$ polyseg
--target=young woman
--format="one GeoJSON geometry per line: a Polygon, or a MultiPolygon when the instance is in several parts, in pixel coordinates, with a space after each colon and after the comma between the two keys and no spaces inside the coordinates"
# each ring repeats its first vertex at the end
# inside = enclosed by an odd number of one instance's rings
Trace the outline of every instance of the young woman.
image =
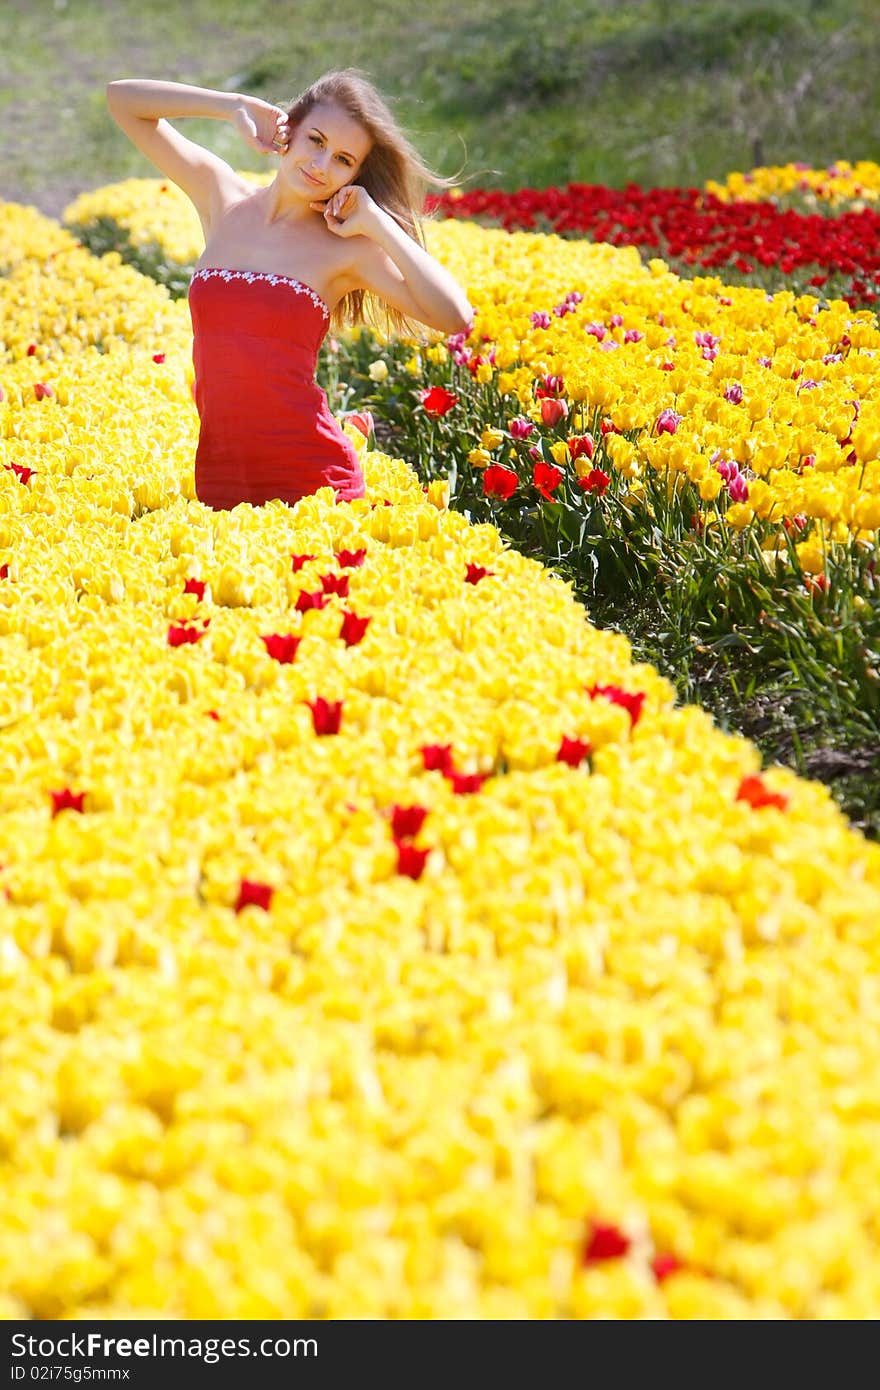
{"type": "Polygon", "coordinates": [[[365,495],[358,453],[337,423],[314,376],[318,351],[328,330],[368,321],[383,329],[418,335],[417,323],[449,335],[469,328],[473,313],[462,286],[426,251],[419,221],[427,185],[447,186],[453,183],[429,170],[397,125],[385,102],[357,68],[324,74],[285,110],[260,99],[168,82],[132,79],[111,82],[107,88],[108,108],[119,126],[150,161],[189,196],[200,217],[206,242],[188,291],[193,328],[194,396],[201,423],[194,473],[197,498],[216,509],[279,498],[291,504],[322,486],[332,485],[340,501],[365,495]],[[179,134],[165,118],[210,117],[229,120],[251,147],[281,159],[273,184],[255,188],[215,154],[179,134]]]}

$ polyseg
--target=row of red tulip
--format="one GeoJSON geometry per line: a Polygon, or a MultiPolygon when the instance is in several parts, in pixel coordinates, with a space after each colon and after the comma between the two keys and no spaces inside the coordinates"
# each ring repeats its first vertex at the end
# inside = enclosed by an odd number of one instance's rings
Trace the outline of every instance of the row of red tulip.
{"type": "Polygon", "coordinates": [[[880,212],[870,209],[843,212],[833,217],[781,209],[771,202],[727,203],[698,188],[643,188],[633,183],[619,190],[600,185],[570,183],[564,187],[525,188],[510,192],[480,189],[429,197],[425,208],[448,217],[491,220],[510,230],[550,230],[563,235],[580,235],[619,246],[628,244],[673,263],[709,272],[734,270],[745,276],[770,271],[789,276],[802,272],[808,286],[821,289],[831,277],[844,277],[847,281],[839,295],[855,307],[869,307],[877,302],[880,277],[880,212]]]}

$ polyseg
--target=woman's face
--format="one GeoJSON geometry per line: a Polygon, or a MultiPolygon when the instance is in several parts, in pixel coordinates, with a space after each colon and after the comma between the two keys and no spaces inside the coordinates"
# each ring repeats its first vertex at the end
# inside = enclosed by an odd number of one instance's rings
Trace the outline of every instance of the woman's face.
{"type": "Polygon", "coordinates": [[[336,104],[327,102],[315,105],[292,133],[287,151],[283,156],[283,167],[288,175],[313,200],[326,201],[342,186],[357,182],[357,175],[371,148],[372,140],[361,125],[336,104]]]}

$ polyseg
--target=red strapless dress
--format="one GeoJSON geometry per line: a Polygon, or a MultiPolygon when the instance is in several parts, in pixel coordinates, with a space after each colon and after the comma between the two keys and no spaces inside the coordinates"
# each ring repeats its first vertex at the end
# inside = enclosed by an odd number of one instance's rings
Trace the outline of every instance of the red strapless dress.
{"type": "Polygon", "coordinates": [[[258,506],[275,498],[291,504],[325,486],[333,486],[339,500],[348,501],[365,495],[364,477],[356,450],[329,409],[326,394],[314,381],[317,355],[331,321],[328,307],[316,291],[297,279],[273,273],[210,268],[195,271],[187,294],[193,327],[194,398],[201,424],[195,463],[195,488],[198,499],[215,509],[228,509],[244,501],[258,506]]]}

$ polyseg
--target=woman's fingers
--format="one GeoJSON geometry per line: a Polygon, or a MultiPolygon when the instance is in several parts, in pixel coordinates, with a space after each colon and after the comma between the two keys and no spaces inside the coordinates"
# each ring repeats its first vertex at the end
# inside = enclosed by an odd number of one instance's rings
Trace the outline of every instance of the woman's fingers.
{"type": "Polygon", "coordinates": [[[280,113],[276,120],[276,130],[273,145],[278,144],[282,144],[286,146],[289,142],[289,137],[287,117],[280,113]]]}

